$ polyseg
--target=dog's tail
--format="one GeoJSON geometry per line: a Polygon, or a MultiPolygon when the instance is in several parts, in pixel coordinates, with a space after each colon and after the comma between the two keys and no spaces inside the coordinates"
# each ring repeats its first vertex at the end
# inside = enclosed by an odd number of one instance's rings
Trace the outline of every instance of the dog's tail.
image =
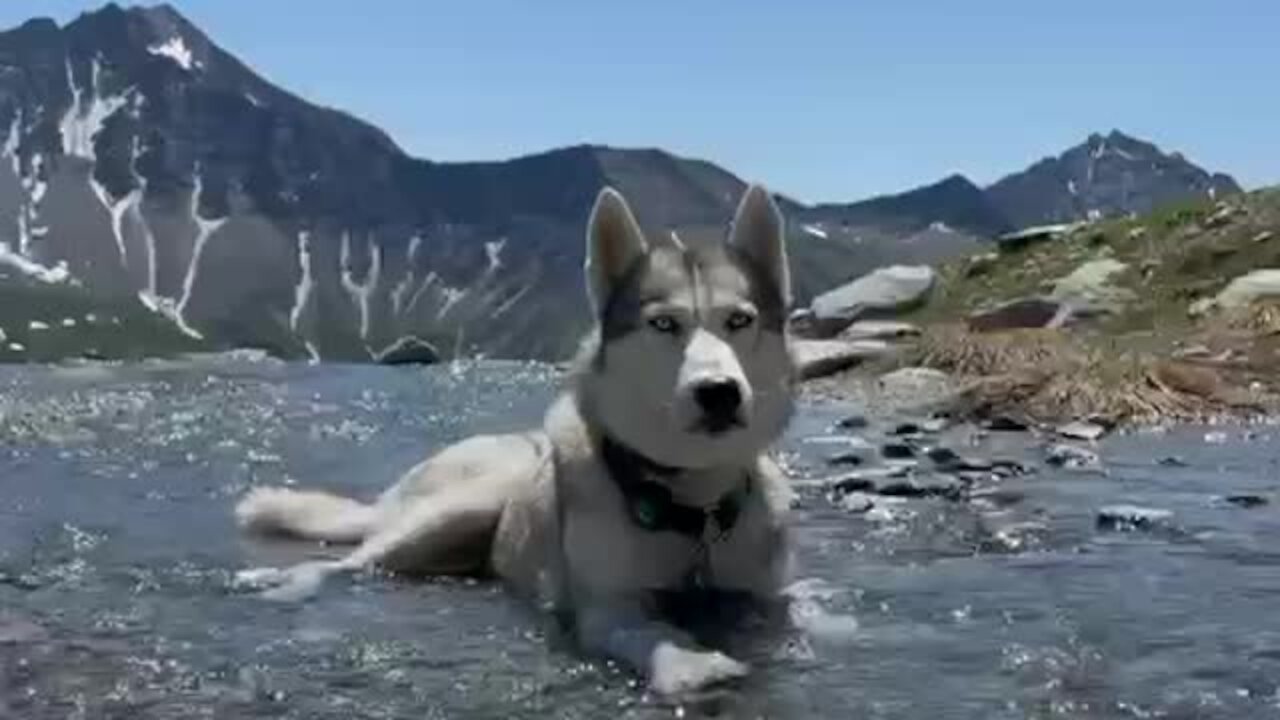
{"type": "Polygon", "coordinates": [[[247,531],[268,535],[280,535],[339,543],[358,543],[369,534],[376,516],[374,507],[355,500],[319,491],[296,491],[287,489],[262,487],[254,489],[238,503],[234,511],[238,524],[247,531]]]}

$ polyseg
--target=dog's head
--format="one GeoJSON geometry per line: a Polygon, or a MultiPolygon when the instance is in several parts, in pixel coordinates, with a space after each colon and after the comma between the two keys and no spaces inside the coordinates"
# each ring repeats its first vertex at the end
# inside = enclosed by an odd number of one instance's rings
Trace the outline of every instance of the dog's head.
{"type": "Polygon", "coordinates": [[[793,373],[785,335],[791,289],[781,214],[767,191],[752,185],[741,199],[727,240],[686,246],[673,232],[669,237],[647,238],[621,195],[610,188],[600,192],[588,224],[585,268],[589,295],[598,325],[587,368],[580,374],[580,386],[597,422],[617,440],[664,466],[695,468],[745,462],[780,435],[792,411],[793,373]]]}

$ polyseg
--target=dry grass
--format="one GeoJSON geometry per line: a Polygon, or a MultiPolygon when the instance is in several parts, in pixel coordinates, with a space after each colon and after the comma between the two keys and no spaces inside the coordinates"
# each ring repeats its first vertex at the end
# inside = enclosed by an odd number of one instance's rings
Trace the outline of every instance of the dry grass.
{"type": "Polygon", "coordinates": [[[1171,360],[1166,355],[1133,348],[1122,340],[1076,334],[1060,330],[1021,330],[993,333],[972,333],[958,325],[930,327],[913,351],[902,358],[903,365],[920,365],[947,371],[964,381],[959,412],[970,417],[1005,415],[1025,417],[1038,422],[1054,422],[1083,417],[1100,417],[1116,423],[1145,423],[1173,420],[1198,421],[1225,415],[1253,414],[1265,410],[1263,400],[1242,389],[1241,381],[1227,369],[1171,360]]]}

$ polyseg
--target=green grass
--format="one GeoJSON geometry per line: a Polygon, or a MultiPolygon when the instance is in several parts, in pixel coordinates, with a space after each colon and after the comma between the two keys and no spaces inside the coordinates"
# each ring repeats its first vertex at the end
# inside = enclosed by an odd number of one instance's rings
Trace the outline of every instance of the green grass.
{"type": "Polygon", "coordinates": [[[1113,279],[1113,285],[1133,291],[1136,300],[1126,304],[1121,312],[1098,323],[1094,329],[1106,335],[1145,334],[1176,334],[1193,326],[1187,311],[1193,301],[1219,292],[1231,279],[1257,268],[1280,267],[1280,189],[1269,189],[1226,199],[1227,204],[1239,210],[1226,223],[1210,228],[1216,204],[1206,199],[1172,205],[1135,219],[1115,219],[1087,225],[1058,240],[1049,240],[1006,252],[987,273],[971,277],[966,274],[968,258],[948,264],[940,270],[940,282],[929,302],[910,319],[923,324],[959,321],[975,311],[1009,301],[1049,292],[1054,282],[1090,260],[1113,257],[1128,267],[1113,279]],[[1274,234],[1268,241],[1254,242],[1264,230],[1274,234]]]}

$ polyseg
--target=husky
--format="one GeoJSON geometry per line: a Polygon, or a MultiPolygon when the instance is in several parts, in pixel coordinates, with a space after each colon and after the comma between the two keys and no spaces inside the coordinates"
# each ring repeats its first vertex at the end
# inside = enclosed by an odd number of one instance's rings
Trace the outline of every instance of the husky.
{"type": "Polygon", "coordinates": [[[790,280],[781,213],[766,189],[752,184],[741,198],[726,239],[686,246],[675,233],[647,238],[622,195],[610,187],[600,191],[588,220],[585,270],[588,298],[596,321],[579,354],[566,389],[551,406],[539,431],[475,436],[444,449],[411,469],[371,505],[321,492],[255,488],[234,509],[244,531],[355,545],[346,556],[283,569],[263,568],[241,573],[271,598],[307,597],[329,575],[375,567],[395,573],[490,575],[564,619],[581,652],[619,662],[645,677],[651,689],[664,696],[676,696],[742,677],[749,671],[745,663],[700,643],[662,608],[658,596],[703,590],[770,602],[779,599],[791,562],[787,520],[792,496],[784,475],[767,452],[791,418],[796,380],[787,333],[790,280]]]}

